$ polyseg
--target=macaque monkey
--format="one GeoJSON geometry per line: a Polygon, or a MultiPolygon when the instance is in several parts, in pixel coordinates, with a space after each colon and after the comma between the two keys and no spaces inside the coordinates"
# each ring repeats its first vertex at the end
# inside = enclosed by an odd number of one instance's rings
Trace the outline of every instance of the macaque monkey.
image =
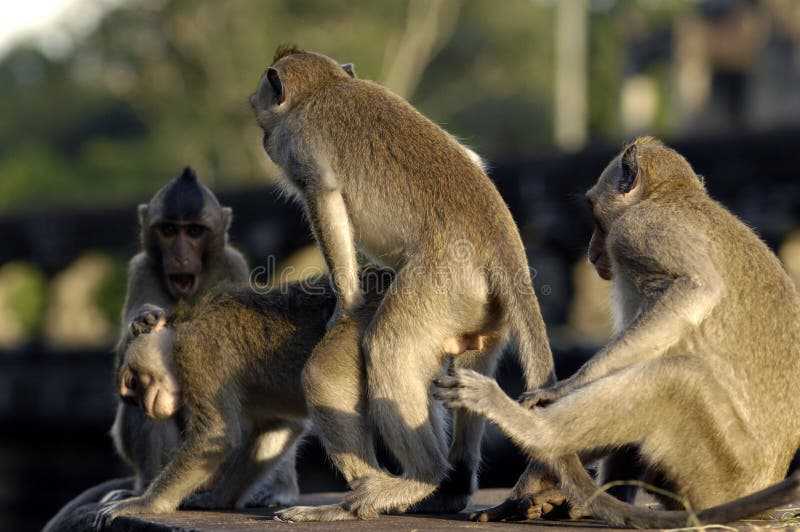
{"type": "Polygon", "coordinates": [[[161,472],[141,495],[109,503],[99,510],[96,526],[101,527],[118,516],[146,512],[160,513],[175,511],[182,502],[201,488],[209,488],[211,496],[220,507],[234,507],[257,479],[266,477],[286,461],[293,462],[294,450],[307,428],[307,413],[301,385],[301,372],[306,360],[325,332],[327,321],[335,305],[335,298],[325,279],[282,286],[262,294],[247,286],[219,288],[192,306],[179,306],[173,318],[160,318],[144,341],[133,341],[117,372],[118,392],[126,402],[141,408],[153,420],[169,420],[181,411],[185,421],[183,440],[161,472]]]}
{"type": "MultiPolygon", "coordinates": [[[[353,490],[343,505],[314,508],[294,508],[279,513],[280,518],[295,521],[357,519],[395,511],[460,511],[476,488],[483,420],[465,411],[455,413],[452,445],[448,448],[441,406],[430,395],[431,382],[447,362],[442,346],[455,337],[485,337],[482,351],[457,358],[455,364],[492,376],[498,356],[512,337],[516,342],[528,390],[553,382],[553,360],[520,235],[504,201],[474,156],[450,135],[401,98],[373,82],[356,78],[351,69],[321,54],[281,46],[250,99],[266,153],[284,172],[284,190],[301,201],[326,261],[338,302],[331,323],[355,313],[364,300],[358,281],[358,251],[370,261],[397,272],[394,283],[363,333],[368,402],[365,424],[373,423],[404,470],[400,478],[383,475],[358,478],[355,471],[342,471],[353,490]]],[[[334,418],[326,420],[326,410],[313,413],[327,443],[343,431],[334,418]]],[[[317,385],[335,387],[348,376],[335,374],[317,385]]]]}
{"type": "MultiPolygon", "coordinates": [[[[365,389],[360,342],[361,333],[380,302],[392,274],[368,269],[364,279],[366,302],[352,317],[341,318],[325,335],[327,323],[337,301],[326,277],[280,286],[260,295],[249,287],[223,288],[189,309],[179,308],[169,324],[163,317],[146,337],[139,337],[130,347],[118,373],[118,393],[127,402],[141,407],[150,419],[167,420],[181,410],[186,418],[184,442],[162,472],[141,496],[108,504],[99,513],[98,526],[118,516],[144,512],[170,512],[199,488],[210,484],[212,497],[224,508],[240,500],[254,481],[294,456],[294,448],[309,425],[307,404],[318,404],[333,392],[343,413],[342,422],[362,426],[365,389]],[[310,356],[331,364],[325,370],[342,377],[326,391],[309,385],[316,379],[303,370],[310,356]],[[312,397],[306,396],[306,389],[312,389],[312,397]]],[[[364,440],[337,450],[334,457],[338,465],[365,451],[365,441],[373,442],[370,428],[365,429],[339,435],[348,442],[363,436],[364,440]]],[[[442,349],[470,348],[481,340],[459,337],[442,349]]],[[[364,466],[379,471],[376,460],[364,466]]],[[[317,363],[311,371],[321,369],[317,363]]]]}
{"type": "MultiPolygon", "coordinates": [[[[533,458],[547,463],[566,454],[638,444],[642,459],[661,473],[672,491],[688,503],[694,516],[668,497],[660,499],[670,511],[654,511],[625,504],[603,493],[588,505],[589,512],[615,526],[670,528],[702,523],[725,523],[764,512],[800,497],[800,473],[783,480],[800,439],[800,396],[794,391],[800,378],[800,296],[776,257],[752,230],[707,194],[703,181],[680,154],[648,136],[630,143],[608,166],[586,196],[596,224],[587,255],[601,277],[612,280],[617,336],[570,378],[525,395],[521,405],[507,397],[492,379],[462,368],[438,381],[435,395],[453,408],[465,409],[494,422],[533,458]],[[599,500],[606,500],[602,509],[593,506],[599,500]]],[[[596,486],[577,467],[569,475],[560,470],[562,486],[579,505],[592,496],[596,486]]]]}
{"type": "MultiPolygon", "coordinates": [[[[241,254],[228,243],[228,230],[232,217],[231,209],[220,205],[213,193],[199,182],[194,171],[187,166],[183,172],[160,189],[149,202],[138,207],[141,250],[129,263],[127,295],[122,314],[122,330],[117,351],[117,365],[121,363],[130,344],[140,335],[149,333],[179,301],[193,301],[221,281],[245,281],[249,274],[247,263],[241,254]]],[[[142,410],[120,403],[111,434],[118,452],[133,468],[136,478],[134,491],[141,492],[161,470],[180,442],[177,420],[156,423],[146,418],[142,410]]]]}

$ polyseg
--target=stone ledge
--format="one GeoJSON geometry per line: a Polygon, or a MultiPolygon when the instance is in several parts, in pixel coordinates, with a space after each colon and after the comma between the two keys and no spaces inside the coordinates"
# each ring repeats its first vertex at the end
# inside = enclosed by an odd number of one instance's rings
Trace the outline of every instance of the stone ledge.
{"type": "MultiPolygon", "coordinates": [[[[471,511],[501,502],[509,492],[505,489],[482,490],[475,495],[471,507],[461,514],[432,516],[414,515],[382,516],[375,520],[314,523],[288,523],[275,521],[269,509],[257,509],[235,512],[201,511],[183,511],[170,514],[119,518],[108,528],[108,532],[245,532],[260,530],[281,530],[297,532],[306,531],[339,531],[352,530],[385,532],[410,531],[490,530],[536,532],[554,532],[557,528],[572,532],[606,530],[613,530],[594,520],[566,521],[536,520],[517,523],[475,523],[467,520],[467,514],[471,511]]],[[[800,511],[800,506],[775,511],[776,521],[751,521],[734,524],[722,530],[800,529],[800,519],[781,520],[780,516],[800,511]]],[[[340,500],[342,493],[302,494],[299,504],[308,505],[330,504],[340,500]]]]}

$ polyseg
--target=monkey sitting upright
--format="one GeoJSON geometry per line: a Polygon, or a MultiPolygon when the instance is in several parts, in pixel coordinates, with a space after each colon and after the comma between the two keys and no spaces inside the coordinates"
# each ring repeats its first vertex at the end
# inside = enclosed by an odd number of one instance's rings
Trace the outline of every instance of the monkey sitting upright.
{"type": "MultiPolygon", "coordinates": [[[[141,251],[129,262],[127,295],[122,314],[122,328],[116,352],[117,366],[124,359],[128,348],[134,340],[148,333],[179,302],[190,304],[221,282],[247,282],[250,270],[243,256],[228,241],[228,232],[232,218],[232,210],[221,205],[211,190],[200,183],[194,171],[187,166],[181,174],[173,179],[157,192],[149,202],[138,207],[141,251]]],[[[88,490],[66,505],[46,526],[48,532],[81,528],[79,516],[70,516],[74,509],[109,497],[113,498],[142,492],[168,461],[181,442],[176,418],[157,423],[145,417],[140,408],[119,403],[111,434],[118,453],[133,469],[136,478],[115,480],[88,490]]],[[[237,503],[262,505],[287,504],[295,500],[299,492],[293,462],[288,460],[269,482],[258,483],[263,489],[248,493],[248,498],[237,503]]],[[[193,504],[204,507],[218,507],[219,503],[208,497],[194,499],[193,504]]]]}
{"type": "MultiPolygon", "coordinates": [[[[662,473],[670,487],[697,512],[694,516],[684,511],[654,511],[625,504],[603,494],[588,505],[590,512],[614,525],[653,528],[670,528],[702,523],[727,523],[790,502],[800,496],[800,472],[781,482],[800,441],[800,395],[794,391],[800,378],[800,295],[775,256],[753,231],[707,194],[702,181],[683,157],[652,138],[639,138],[613,160],[586,195],[596,223],[589,247],[589,258],[602,278],[613,280],[616,338],[569,379],[526,395],[521,406],[504,395],[495,382],[474,372],[461,370],[439,380],[436,395],[451,407],[467,409],[494,422],[531,456],[547,462],[568,453],[638,444],[643,460],[662,473]],[[605,509],[594,506],[599,499],[606,501],[605,509]]],[[[561,477],[562,486],[578,505],[587,502],[597,487],[578,469],[561,477]]],[[[674,509],[676,501],[661,501],[674,509]]]]}

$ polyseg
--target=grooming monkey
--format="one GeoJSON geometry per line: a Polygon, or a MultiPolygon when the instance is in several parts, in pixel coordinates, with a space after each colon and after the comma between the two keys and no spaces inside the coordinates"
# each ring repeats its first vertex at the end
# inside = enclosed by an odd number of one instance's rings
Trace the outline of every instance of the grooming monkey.
{"type": "MultiPolygon", "coordinates": [[[[532,457],[546,462],[565,454],[637,443],[643,459],[662,473],[672,490],[689,502],[700,523],[724,523],[751,516],[796,499],[800,494],[800,473],[782,481],[800,440],[800,396],[793,391],[800,376],[800,296],[776,257],[748,227],[707,194],[702,181],[682,156],[652,138],[639,138],[614,159],[586,195],[596,223],[588,255],[601,277],[612,280],[617,334],[611,342],[569,379],[526,395],[521,406],[504,395],[496,383],[475,372],[460,370],[440,380],[435,395],[452,407],[465,408],[494,422],[532,457]]],[[[687,511],[653,511],[628,505],[602,494],[607,512],[589,505],[590,512],[616,526],[664,528],[686,526],[691,519],[687,511]]],[[[577,469],[560,479],[573,500],[583,504],[596,488],[587,476],[577,469]]],[[[675,501],[664,500],[668,508],[676,507],[675,501]]]]}
{"type": "MultiPolygon", "coordinates": [[[[127,297],[122,314],[122,329],[116,355],[116,366],[120,364],[130,346],[148,334],[159,320],[180,301],[189,304],[219,283],[225,281],[245,282],[249,275],[247,263],[241,254],[228,243],[228,230],[232,217],[231,209],[220,205],[213,193],[199,182],[194,171],[188,167],[157,192],[149,202],[138,207],[141,251],[129,262],[127,297]]],[[[134,470],[134,479],[120,479],[103,485],[114,485],[114,491],[107,493],[98,487],[88,490],[66,505],[47,525],[46,531],[83,529],[80,523],[71,526],[70,521],[77,521],[70,509],[98,502],[102,499],[120,497],[141,492],[166,464],[180,443],[178,419],[156,423],[146,418],[140,408],[119,403],[112,435],[117,451],[134,470]]],[[[298,493],[293,464],[288,463],[269,484],[270,490],[251,501],[260,504],[287,503],[295,499],[298,493]]],[[[207,499],[195,501],[204,506],[214,504],[207,499]]]]}

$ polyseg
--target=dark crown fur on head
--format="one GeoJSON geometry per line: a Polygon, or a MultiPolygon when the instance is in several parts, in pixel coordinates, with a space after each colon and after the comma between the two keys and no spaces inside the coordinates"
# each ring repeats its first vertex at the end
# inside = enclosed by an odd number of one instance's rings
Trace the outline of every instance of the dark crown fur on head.
{"type": "Polygon", "coordinates": [[[278,46],[275,52],[273,59],[273,64],[278,61],[284,57],[295,54],[304,53],[305,51],[301,49],[294,44],[285,43],[278,46]]]}

